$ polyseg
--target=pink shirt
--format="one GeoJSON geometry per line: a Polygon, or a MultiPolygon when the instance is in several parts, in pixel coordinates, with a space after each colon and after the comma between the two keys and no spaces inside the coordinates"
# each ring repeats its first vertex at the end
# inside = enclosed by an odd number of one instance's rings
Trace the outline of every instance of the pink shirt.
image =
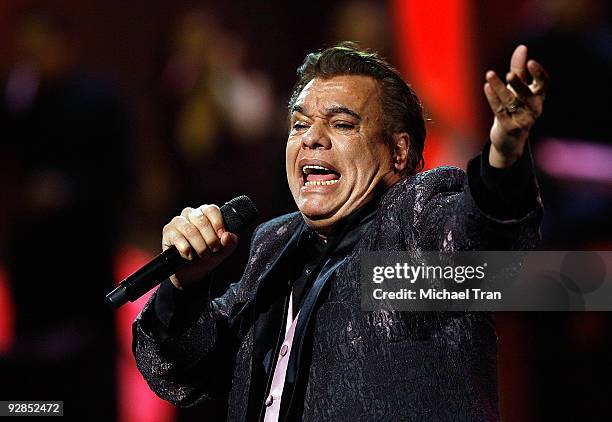
{"type": "Polygon", "coordinates": [[[299,311],[294,320],[293,317],[293,293],[291,293],[288,306],[287,321],[285,332],[285,338],[280,349],[274,371],[269,393],[265,401],[266,408],[264,422],[277,422],[279,418],[281,400],[283,391],[287,368],[293,340],[295,329],[299,315],[299,311]]]}

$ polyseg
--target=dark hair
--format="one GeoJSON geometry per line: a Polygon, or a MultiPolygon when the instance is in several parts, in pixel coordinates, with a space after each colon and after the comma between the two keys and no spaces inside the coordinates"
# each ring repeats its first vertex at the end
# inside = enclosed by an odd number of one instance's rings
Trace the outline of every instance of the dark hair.
{"type": "Polygon", "coordinates": [[[392,134],[406,132],[410,137],[410,143],[407,166],[402,173],[403,176],[414,174],[424,167],[423,150],[426,133],[424,116],[422,104],[411,87],[404,81],[398,71],[376,53],[361,49],[354,42],[344,42],[318,52],[308,54],[302,64],[297,71],[298,78],[289,100],[289,114],[298,97],[305,86],[316,77],[325,78],[342,75],[362,75],[369,76],[377,80],[381,90],[381,103],[384,122],[384,131],[385,141],[392,145],[392,134]]]}

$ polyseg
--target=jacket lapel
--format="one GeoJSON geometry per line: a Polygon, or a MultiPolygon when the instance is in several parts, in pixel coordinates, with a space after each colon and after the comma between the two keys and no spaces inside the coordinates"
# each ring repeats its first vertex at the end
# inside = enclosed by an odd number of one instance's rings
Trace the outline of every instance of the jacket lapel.
{"type": "Polygon", "coordinates": [[[251,381],[247,414],[247,420],[258,420],[263,403],[266,386],[269,377],[264,363],[274,357],[269,355],[270,350],[275,351],[275,341],[284,337],[278,335],[284,326],[284,315],[286,310],[290,288],[289,282],[292,276],[292,272],[296,270],[295,261],[300,236],[304,224],[302,220],[294,230],[286,245],[270,267],[264,273],[259,280],[254,297],[241,312],[243,317],[253,320],[253,347],[251,359],[251,381]]]}
{"type": "MultiPolygon", "coordinates": [[[[309,342],[313,340],[310,332],[312,328],[314,310],[321,296],[323,291],[336,271],[346,261],[346,257],[341,258],[330,258],[326,261],[314,283],[308,293],[300,310],[300,315],[295,329],[294,338],[298,343],[293,345],[290,354],[285,384],[281,401],[281,415],[286,415],[284,420],[292,420],[299,417],[302,413],[303,402],[293,401],[294,393],[304,388],[306,383],[300,381],[300,372],[306,370],[310,360],[310,354],[311,348],[309,342]]],[[[302,391],[296,397],[303,397],[302,391]]]]}

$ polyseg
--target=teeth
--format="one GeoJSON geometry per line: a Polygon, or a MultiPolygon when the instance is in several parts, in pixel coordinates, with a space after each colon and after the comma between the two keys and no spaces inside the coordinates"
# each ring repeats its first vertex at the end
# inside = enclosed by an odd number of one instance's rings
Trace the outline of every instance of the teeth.
{"type": "Polygon", "coordinates": [[[329,170],[329,169],[322,166],[314,165],[305,165],[303,168],[303,173],[308,174],[309,174],[310,171],[315,170],[329,170]]]}
{"type": "Polygon", "coordinates": [[[305,186],[312,186],[331,185],[336,183],[340,180],[338,179],[333,179],[335,180],[323,181],[309,181],[305,182],[305,186]]]}

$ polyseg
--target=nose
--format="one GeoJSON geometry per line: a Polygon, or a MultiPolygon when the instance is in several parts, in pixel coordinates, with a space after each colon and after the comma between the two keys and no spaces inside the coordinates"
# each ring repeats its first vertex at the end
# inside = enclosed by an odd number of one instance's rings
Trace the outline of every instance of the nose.
{"type": "Polygon", "coordinates": [[[314,122],[309,128],[302,137],[302,148],[315,149],[327,149],[331,148],[331,141],[328,135],[327,131],[323,122],[314,122]]]}

